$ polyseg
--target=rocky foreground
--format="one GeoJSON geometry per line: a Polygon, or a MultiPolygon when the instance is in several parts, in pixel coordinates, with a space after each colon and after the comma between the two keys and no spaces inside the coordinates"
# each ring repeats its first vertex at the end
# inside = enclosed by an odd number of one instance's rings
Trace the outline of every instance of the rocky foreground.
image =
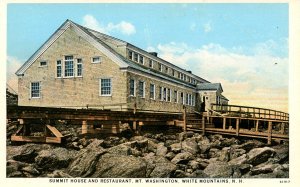
{"type": "Polygon", "coordinates": [[[62,145],[36,144],[26,144],[17,146],[7,145],[7,177],[61,177],[65,178],[70,177],[103,177],[107,178],[128,177],[133,178],[137,177],[142,178],[154,177],[156,178],[169,177],[230,178],[289,178],[289,160],[288,143],[278,145],[268,146],[263,142],[256,140],[241,140],[231,137],[224,137],[220,135],[215,135],[203,136],[199,134],[191,132],[183,132],[171,135],[159,134],[153,134],[147,133],[142,136],[133,136],[129,138],[113,136],[102,138],[87,138],[69,137],[66,144],[62,145]]]}

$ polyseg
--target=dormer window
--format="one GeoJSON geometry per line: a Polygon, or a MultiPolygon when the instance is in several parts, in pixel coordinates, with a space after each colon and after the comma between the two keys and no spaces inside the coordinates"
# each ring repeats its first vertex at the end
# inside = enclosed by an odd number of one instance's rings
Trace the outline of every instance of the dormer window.
{"type": "Polygon", "coordinates": [[[172,69],[172,76],[175,76],[175,71],[176,70],[172,69]]]}
{"type": "Polygon", "coordinates": [[[138,54],[136,53],[134,53],[134,61],[138,62],[138,54]]]}
{"type": "Polygon", "coordinates": [[[159,71],[162,71],[162,64],[159,64],[159,71]]]}
{"type": "Polygon", "coordinates": [[[132,60],[133,54],[133,52],[131,51],[129,51],[128,56],[129,59],[132,60]]]}
{"type": "Polygon", "coordinates": [[[139,63],[144,64],[144,60],[143,56],[139,55],[139,63]]]}
{"type": "Polygon", "coordinates": [[[152,68],[153,68],[153,62],[150,58],[149,63],[149,67],[152,68]]]}

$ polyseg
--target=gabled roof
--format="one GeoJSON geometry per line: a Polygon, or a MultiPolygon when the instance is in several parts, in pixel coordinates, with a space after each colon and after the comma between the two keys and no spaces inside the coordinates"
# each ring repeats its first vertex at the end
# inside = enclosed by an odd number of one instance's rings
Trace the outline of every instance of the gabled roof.
{"type": "Polygon", "coordinates": [[[99,32],[85,27],[73,22],[67,19],[50,37],[26,62],[22,65],[16,73],[17,75],[21,75],[25,73],[25,72],[37,58],[43,54],[62,34],[70,27],[74,28],[75,32],[86,40],[99,50],[103,52],[104,54],[110,58],[123,69],[128,67],[160,77],[164,77],[167,79],[178,83],[189,84],[182,80],[172,77],[168,77],[168,75],[162,73],[155,70],[144,67],[139,64],[132,62],[122,55],[117,52],[111,47],[106,42],[112,41],[119,46],[127,46],[134,47],[146,54],[150,55],[157,60],[161,61],[167,64],[167,65],[175,67],[181,71],[186,73],[195,77],[203,82],[209,83],[210,82],[181,68],[158,57],[156,57],[145,51],[127,42],[99,32]]]}
{"type": "Polygon", "coordinates": [[[229,99],[228,99],[223,95],[221,93],[221,99],[229,101],[229,99]]]}
{"type": "Polygon", "coordinates": [[[210,91],[214,90],[215,91],[220,90],[222,93],[223,91],[221,84],[222,83],[200,83],[199,85],[198,83],[196,87],[198,91],[203,91],[208,90],[206,91],[212,90],[210,91]]]}
{"type": "Polygon", "coordinates": [[[29,59],[17,70],[16,75],[21,75],[25,73],[25,72],[36,60],[38,58],[60,37],[69,27],[73,27],[76,33],[81,36],[99,50],[101,51],[110,58],[121,67],[128,67],[128,64],[123,60],[122,56],[117,53],[111,48],[106,44],[98,38],[83,27],[69,20],[66,20],[50,37],[29,59]]]}

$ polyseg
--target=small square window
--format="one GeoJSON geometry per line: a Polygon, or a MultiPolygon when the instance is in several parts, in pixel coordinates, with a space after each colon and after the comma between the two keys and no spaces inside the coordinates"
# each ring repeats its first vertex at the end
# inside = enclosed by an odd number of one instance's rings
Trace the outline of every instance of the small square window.
{"type": "Polygon", "coordinates": [[[101,57],[99,56],[95,57],[92,58],[92,63],[100,63],[101,61],[101,57]]]}
{"type": "Polygon", "coordinates": [[[40,66],[47,66],[47,62],[45,61],[41,61],[40,64],[40,66]]]}

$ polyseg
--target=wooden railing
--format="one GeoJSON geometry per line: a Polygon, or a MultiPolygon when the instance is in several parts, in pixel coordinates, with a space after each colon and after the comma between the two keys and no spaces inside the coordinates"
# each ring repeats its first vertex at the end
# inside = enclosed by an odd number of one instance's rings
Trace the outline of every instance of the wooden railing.
{"type": "Polygon", "coordinates": [[[274,120],[279,120],[288,121],[289,119],[289,114],[284,112],[274,110],[270,109],[261,108],[257,107],[242,106],[236,105],[227,105],[211,104],[211,110],[212,110],[218,113],[228,116],[236,117],[249,118],[260,118],[274,120]]]}

